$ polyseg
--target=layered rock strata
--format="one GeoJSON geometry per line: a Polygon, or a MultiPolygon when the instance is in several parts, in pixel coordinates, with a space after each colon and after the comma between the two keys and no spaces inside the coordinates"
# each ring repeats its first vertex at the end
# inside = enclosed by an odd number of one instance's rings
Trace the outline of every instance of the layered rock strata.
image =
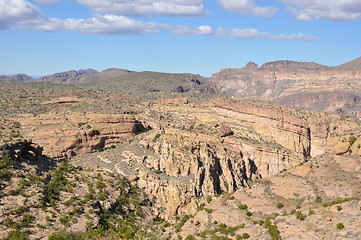
{"type": "Polygon", "coordinates": [[[361,62],[360,58],[346,64],[335,67],[328,67],[316,63],[285,61],[278,61],[266,63],[259,67],[253,63],[248,63],[244,68],[234,69],[229,68],[223,69],[219,72],[212,75],[212,81],[218,84],[226,95],[238,98],[252,98],[270,101],[289,106],[304,107],[317,111],[325,111],[343,113],[357,115],[361,109],[360,99],[361,91],[361,62]]]}
{"type": "Polygon", "coordinates": [[[115,144],[131,140],[142,128],[141,124],[136,120],[134,116],[128,115],[118,115],[114,114],[110,115],[102,114],[78,114],[75,113],[67,115],[62,114],[56,115],[42,115],[36,116],[26,115],[15,118],[21,125],[21,134],[22,136],[35,142],[44,147],[44,153],[51,157],[62,158],[70,158],[76,155],[97,151],[115,144]]]}

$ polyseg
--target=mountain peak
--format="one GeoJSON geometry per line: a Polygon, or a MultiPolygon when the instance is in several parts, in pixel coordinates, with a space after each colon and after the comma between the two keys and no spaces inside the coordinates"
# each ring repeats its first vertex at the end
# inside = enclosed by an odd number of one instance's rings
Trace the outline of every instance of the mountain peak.
{"type": "Polygon", "coordinates": [[[361,57],[357,58],[348,62],[334,67],[335,69],[340,70],[361,70],[361,57]]]}

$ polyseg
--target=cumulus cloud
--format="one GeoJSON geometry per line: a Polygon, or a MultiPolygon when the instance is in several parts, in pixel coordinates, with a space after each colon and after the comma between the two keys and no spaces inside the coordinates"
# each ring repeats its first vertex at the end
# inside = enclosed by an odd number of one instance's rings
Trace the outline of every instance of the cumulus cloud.
{"type": "Polygon", "coordinates": [[[231,37],[240,40],[258,39],[279,40],[285,39],[288,40],[296,40],[307,41],[316,40],[320,37],[310,35],[306,35],[302,33],[297,34],[285,35],[287,34],[275,35],[259,31],[256,29],[249,28],[243,29],[238,28],[228,29],[222,28],[212,29],[212,27],[207,25],[202,25],[197,27],[178,26],[174,28],[173,33],[177,35],[203,35],[223,37],[231,37]]]}
{"type": "Polygon", "coordinates": [[[267,18],[272,16],[276,13],[277,9],[277,7],[265,6],[257,6],[254,1],[255,0],[218,0],[218,4],[223,8],[228,11],[230,11],[242,14],[252,15],[254,16],[267,18]]]}
{"type": "Polygon", "coordinates": [[[336,21],[357,19],[361,18],[361,0],[320,0],[316,1],[310,0],[305,0],[301,1],[297,0],[278,0],[285,4],[290,13],[294,14],[297,20],[311,20],[323,18],[336,21]]]}
{"type": "Polygon", "coordinates": [[[127,34],[140,35],[147,33],[153,33],[158,32],[162,29],[166,29],[170,27],[166,24],[162,24],[154,22],[149,22],[137,21],[124,16],[108,15],[100,16],[102,15],[97,15],[93,17],[86,19],[77,19],[69,18],[64,20],[56,18],[44,19],[37,19],[33,21],[28,21],[19,23],[17,27],[21,29],[37,30],[44,31],[53,32],[66,31],[70,31],[87,34],[110,35],[123,35],[127,34]]]}
{"type": "MultiPolygon", "coordinates": [[[[73,18],[62,19],[58,18],[46,18],[37,7],[25,0],[2,0],[0,3],[0,29],[27,30],[37,30],[47,32],[52,32],[69,31],[86,34],[111,35],[123,35],[127,34],[140,35],[148,33],[155,33],[164,30],[170,30],[176,35],[201,35],[225,37],[230,37],[241,40],[248,39],[262,39],[279,40],[283,39],[309,41],[318,39],[318,37],[306,35],[301,33],[288,35],[283,34],[277,35],[261,32],[256,29],[249,28],[243,29],[238,28],[230,29],[220,28],[214,29],[208,25],[201,25],[197,27],[192,27],[180,25],[176,26],[169,25],[156,22],[136,20],[126,16],[111,14],[96,14],[90,18],[81,18],[77,19],[73,18]]],[[[190,6],[195,2],[201,5],[202,1],[180,0],[172,0],[168,3],[179,5],[185,5],[190,6]]],[[[148,0],[134,0],[134,6],[139,6],[141,1],[149,4],[148,0]]],[[[144,8],[141,12],[144,14],[154,12],[155,14],[155,9],[145,11],[144,8]]],[[[58,0],[37,0],[43,2],[52,3],[58,0]]],[[[175,11],[165,11],[158,9],[158,11],[169,14],[175,11]]],[[[87,0],[89,2],[100,2],[95,0],[87,0]]],[[[117,0],[118,3],[127,1],[117,0]]],[[[152,3],[164,3],[160,1],[152,3]]],[[[106,1],[110,2],[112,0],[104,0],[106,1]]]]}
{"type": "Polygon", "coordinates": [[[20,21],[25,21],[42,17],[42,14],[38,8],[32,4],[24,0],[1,0],[0,3],[0,28],[4,29],[6,28],[10,25],[15,24],[20,21]]]}
{"type": "Polygon", "coordinates": [[[108,14],[122,15],[127,16],[143,16],[154,15],[177,16],[202,16],[205,12],[203,2],[203,0],[136,0],[77,0],[77,3],[81,4],[91,9],[96,12],[108,14]]]}

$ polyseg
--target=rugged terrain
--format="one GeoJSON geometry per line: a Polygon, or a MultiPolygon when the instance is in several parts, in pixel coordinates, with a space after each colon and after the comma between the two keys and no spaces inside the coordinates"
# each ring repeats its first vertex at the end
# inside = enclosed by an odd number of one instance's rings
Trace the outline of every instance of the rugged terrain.
{"type": "MultiPolygon", "coordinates": [[[[124,72],[120,77],[117,70],[109,70],[115,74],[109,79],[80,81],[74,84],[58,84],[46,82],[1,81],[0,116],[0,136],[2,143],[0,149],[0,208],[0,238],[9,239],[120,239],[359,239],[361,232],[360,212],[361,140],[361,123],[357,117],[310,111],[303,108],[289,107],[268,102],[234,99],[220,96],[218,85],[193,74],[171,74],[148,72],[124,72]]],[[[297,70],[309,75],[313,71],[337,71],[314,63],[302,65],[290,62],[285,65],[276,63],[259,68],[250,63],[246,68],[254,73],[282,68],[282,75],[297,70]]],[[[347,70],[354,67],[353,63],[338,68],[347,70]]]]}
{"type": "Polygon", "coordinates": [[[212,81],[217,83],[226,95],[238,98],[242,98],[261,99],[274,102],[282,105],[303,107],[315,111],[324,111],[348,115],[353,115],[360,116],[361,76],[361,57],[350,62],[334,67],[330,67],[310,62],[278,61],[265,63],[260,67],[254,63],[250,62],[245,67],[237,69],[223,69],[219,72],[212,75],[212,81]]]}

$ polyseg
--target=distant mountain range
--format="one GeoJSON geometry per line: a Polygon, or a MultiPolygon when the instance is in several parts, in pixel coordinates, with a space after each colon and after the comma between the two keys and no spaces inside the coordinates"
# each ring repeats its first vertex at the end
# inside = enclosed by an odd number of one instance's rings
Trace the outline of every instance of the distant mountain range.
{"type": "Polygon", "coordinates": [[[66,84],[85,83],[100,84],[136,95],[145,92],[197,92],[220,93],[232,97],[242,99],[246,98],[273,102],[289,106],[304,107],[316,111],[324,111],[349,114],[361,116],[361,57],[334,67],[327,66],[312,62],[280,61],[267,62],[260,66],[252,62],[241,68],[226,68],[217,73],[213,74],[211,78],[205,78],[195,74],[174,74],[154,72],[137,72],[124,69],[111,68],[100,72],[93,69],[72,70],[54,74],[35,79],[25,74],[16,74],[12,76],[0,76],[0,80],[31,82],[48,82],[58,84],[66,84]]]}

